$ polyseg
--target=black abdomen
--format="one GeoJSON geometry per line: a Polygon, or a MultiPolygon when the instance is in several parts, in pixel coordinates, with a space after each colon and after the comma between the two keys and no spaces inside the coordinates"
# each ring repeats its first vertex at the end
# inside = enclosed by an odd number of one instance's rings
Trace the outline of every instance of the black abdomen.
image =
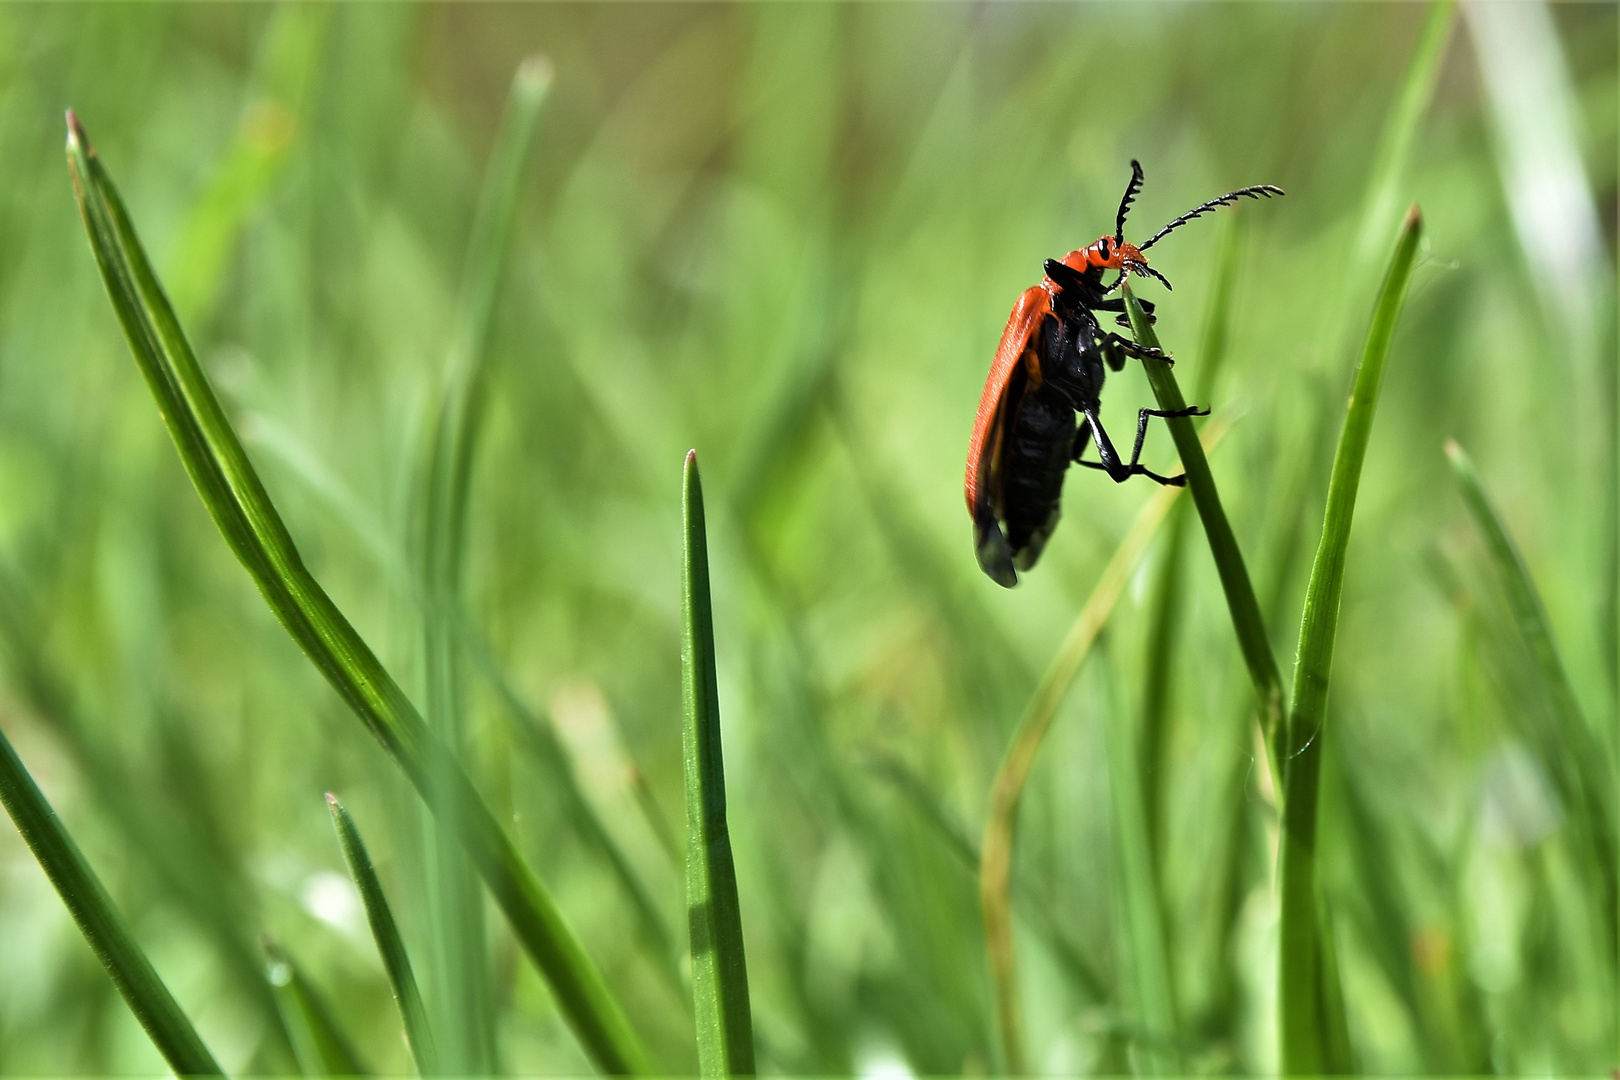
{"type": "Polygon", "coordinates": [[[1008,539],[1016,569],[1027,570],[1035,563],[1057,523],[1064,476],[1072,458],[1077,426],[1075,409],[1067,397],[1048,384],[1024,393],[1005,444],[1003,507],[1008,539]]]}

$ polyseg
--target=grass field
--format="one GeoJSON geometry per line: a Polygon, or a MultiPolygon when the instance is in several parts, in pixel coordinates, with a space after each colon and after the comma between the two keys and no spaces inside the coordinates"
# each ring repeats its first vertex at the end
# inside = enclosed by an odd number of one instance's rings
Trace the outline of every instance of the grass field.
{"type": "MultiPolygon", "coordinates": [[[[0,5],[0,733],[0,793],[23,834],[0,828],[0,1073],[154,1073],[188,1060],[236,1074],[581,1073],[597,1068],[790,1074],[1605,1073],[1619,1065],[1620,463],[1615,271],[1620,29],[1613,4],[0,5]],[[962,500],[963,449],[1007,312],[1042,264],[1109,231],[1134,157],[1147,172],[1127,240],[1227,189],[1268,182],[1288,191],[1181,229],[1151,253],[1175,290],[1142,279],[1179,392],[1213,417],[1150,427],[1145,463],[1170,473],[1204,440],[1191,498],[1070,469],[1062,521],[1039,565],[1007,592],[980,573],[962,500]],[[95,144],[63,161],[69,107],[95,144]],[[689,956],[689,887],[707,947],[689,956]]],[[[1103,416],[1120,442],[1170,378],[1135,361],[1107,382],[1103,416]]]]}

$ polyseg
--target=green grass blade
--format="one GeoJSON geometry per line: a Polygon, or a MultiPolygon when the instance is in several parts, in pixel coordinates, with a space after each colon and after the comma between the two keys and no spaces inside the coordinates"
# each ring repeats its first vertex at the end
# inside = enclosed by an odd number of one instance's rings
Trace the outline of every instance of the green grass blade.
{"type": "MultiPolygon", "coordinates": [[[[1165,420],[1172,435],[1217,568],[1240,648],[1256,692],[1272,777],[1278,777],[1283,726],[1283,702],[1280,672],[1266,634],[1264,622],[1248,571],[1227,518],[1203,448],[1189,417],[1176,417],[1165,420]]],[[[1170,363],[1146,360],[1143,365],[1161,411],[1185,410],[1186,405],[1170,363]]],[[[1123,285],[1122,293],[1133,333],[1139,344],[1159,348],[1159,341],[1128,284],[1123,285]]]]}
{"type": "MultiPolygon", "coordinates": [[[[1153,576],[1143,682],[1140,765],[1142,805],[1148,842],[1161,869],[1165,857],[1162,827],[1162,783],[1166,773],[1165,746],[1174,677],[1173,657],[1183,608],[1182,567],[1189,521],[1185,503],[1178,502],[1168,521],[1160,557],[1153,576]]],[[[1240,214],[1223,218],[1216,264],[1198,355],[1194,396],[1198,403],[1211,401],[1216,377],[1227,355],[1231,307],[1238,261],[1240,214]]]]}
{"type": "MultiPolygon", "coordinates": [[[[506,111],[494,145],[468,248],[464,283],[458,308],[445,389],[423,476],[423,651],[426,715],[430,727],[460,755],[466,755],[460,649],[455,622],[461,610],[471,473],[488,362],[488,345],[523,168],[551,79],[549,63],[533,58],[520,66],[512,82],[506,111]]],[[[445,1068],[462,1075],[490,1072],[496,1060],[494,1009],[482,904],[476,881],[457,840],[458,824],[441,815],[426,823],[432,940],[433,999],[445,1068]]]]}
{"type": "Polygon", "coordinates": [[[222,1071],[126,927],[106,891],[5,736],[0,731],[0,799],[32,853],[43,868],[86,939],[147,1034],[173,1070],[180,1075],[224,1075],[222,1071]]]}
{"type": "Polygon", "coordinates": [[[449,755],[398,685],[303,564],[302,558],[209,384],[159,284],[115,188],[76,120],[69,116],[68,161],[89,241],[113,307],[188,473],[220,531],[283,626],[366,727],[377,737],[433,809],[456,819],[464,845],[517,936],[550,983],[560,1009],[589,1056],[604,1070],[620,1072],[645,1071],[646,1055],[617,1002],[565,923],[544,887],[525,864],[465,774],[456,767],[435,771],[431,763],[449,755]]]}
{"type": "Polygon", "coordinates": [[[284,1022],[292,1039],[299,1066],[304,1075],[337,1077],[364,1075],[368,1072],[360,1062],[349,1039],[340,1028],[327,1001],[305,977],[294,962],[274,940],[265,938],[262,945],[269,960],[269,981],[274,989],[284,1022]]]}
{"type": "MultiPolygon", "coordinates": [[[[1566,750],[1586,826],[1602,885],[1601,910],[1613,912],[1617,902],[1615,774],[1599,735],[1586,718],[1570,680],[1555,639],[1548,614],[1526,564],[1467,454],[1454,440],[1444,446],[1469,509],[1483,537],[1492,564],[1504,588],[1509,609],[1553,703],[1560,742],[1566,750]]],[[[1613,933],[1611,920],[1603,919],[1606,928],[1613,933]]]]}
{"type": "Polygon", "coordinates": [[[355,882],[394,997],[400,1012],[407,1041],[420,1076],[431,1076],[439,1073],[439,1062],[425,1007],[405,945],[363,840],[351,816],[333,794],[328,793],[326,798],[346,863],[355,882]]]}
{"type": "MultiPolygon", "coordinates": [[[[1147,501],[1118,546],[1029,701],[992,780],[989,812],[980,846],[979,893],[998,1029],[1008,1074],[1019,1075],[1027,1070],[1017,990],[1011,911],[1011,874],[1017,809],[1024,787],[1057,711],[1104,627],[1127,583],[1182,489],[1163,486],[1147,501]]],[[[1225,423],[1217,423],[1205,432],[1212,446],[1225,432],[1225,423]]]]}
{"type": "Polygon", "coordinates": [[[685,515],[682,675],[684,707],[683,747],[687,816],[686,879],[691,941],[693,991],[700,1070],[704,1077],[754,1074],[755,1059],[744,944],[727,819],[703,499],[696,455],[694,450],[686,458],[683,495],[685,515]]]}
{"type": "Polygon", "coordinates": [[[1374,309],[1333,466],[1322,533],[1309,584],[1301,626],[1292,705],[1287,727],[1280,863],[1281,893],[1278,1002],[1281,1070],[1288,1075],[1320,1075],[1329,1064],[1327,1056],[1330,1031],[1336,1022],[1323,1015],[1325,1001],[1336,1000],[1337,991],[1324,995],[1316,874],[1317,817],[1323,722],[1354,506],[1385,364],[1421,235],[1421,215],[1413,206],[1402,229],[1374,309]]]}
{"type": "Polygon", "coordinates": [[[1181,1072],[1175,1046],[1178,1033],[1162,906],[1153,853],[1146,826],[1136,732],[1132,728],[1129,711],[1115,698],[1107,712],[1104,741],[1109,773],[1110,823],[1119,934],[1123,939],[1129,1014],[1143,1033],[1136,1046],[1137,1072],[1148,1076],[1173,1076],[1181,1072]]]}

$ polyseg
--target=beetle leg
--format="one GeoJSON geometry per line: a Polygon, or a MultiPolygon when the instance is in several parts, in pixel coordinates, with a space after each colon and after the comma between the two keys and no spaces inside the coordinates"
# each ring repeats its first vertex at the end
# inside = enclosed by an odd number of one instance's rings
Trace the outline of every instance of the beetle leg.
{"type": "Polygon", "coordinates": [[[1082,464],[1090,464],[1082,460],[1082,455],[1091,441],[1090,420],[1082,415],[1073,445],[1072,460],[1082,464]]]}
{"type": "MultiPolygon", "coordinates": [[[[1116,313],[1116,322],[1119,326],[1129,328],[1130,324],[1128,318],[1124,313],[1123,298],[1113,297],[1094,305],[1094,310],[1116,313]]],[[[1154,313],[1155,306],[1152,301],[1138,300],[1140,305],[1150,325],[1156,324],[1156,317],[1154,313]]]]}
{"type": "Polygon", "coordinates": [[[1171,354],[1163,350],[1140,345],[1114,332],[1108,332],[1102,335],[1105,345],[1113,345],[1126,355],[1144,359],[1154,359],[1161,360],[1169,364],[1173,364],[1173,358],[1171,354]]]}
{"type": "Polygon", "coordinates": [[[1087,410],[1084,415],[1094,435],[1102,462],[1096,463],[1080,460],[1077,452],[1075,459],[1078,464],[1104,471],[1118,484],[1132,476],[1142,475],[1166,486],[1184,486],[1186,482],[1185,474],[1168,477],[1155,473],[1141,465],[1139,461],[1149,418],[1155,416],[1169,418],[1209,414],[1207,410],[1190,407],[1184,410],[1165,411],[1146,409],[1139,410],[1136,438],[1130,463],[1122,462],[1093,410],[1087,410]]]}

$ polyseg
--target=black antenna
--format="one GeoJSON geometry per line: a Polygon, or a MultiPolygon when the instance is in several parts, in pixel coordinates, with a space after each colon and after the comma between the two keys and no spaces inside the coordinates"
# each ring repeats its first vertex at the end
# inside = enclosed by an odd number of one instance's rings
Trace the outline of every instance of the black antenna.
{"type": "Polygon", "coordinates": [[[1130,207],[1143,182],[1144,176],[1142,168],[1139,162],[1133,158],[1131,162],[1132,170],[1132,175],[1119,208],[1116,221],[1116,231],[1114,238],[1116,245],[1123,241],[1123,227],[1130,207]]]}
{"type": "Polygon", "coordinates": [[[1202,204],[1168,223],[1146,242],[1138,246],[1138,250],[1145,251],[1170,232],[1192,220],[1225,205],[1237,202],[1242,196],[1254,199],[1276,195],[1280,196],[1285,194],[1284,190],[1272,185],[1259,185],[1233,191],[1202,204]]]}

